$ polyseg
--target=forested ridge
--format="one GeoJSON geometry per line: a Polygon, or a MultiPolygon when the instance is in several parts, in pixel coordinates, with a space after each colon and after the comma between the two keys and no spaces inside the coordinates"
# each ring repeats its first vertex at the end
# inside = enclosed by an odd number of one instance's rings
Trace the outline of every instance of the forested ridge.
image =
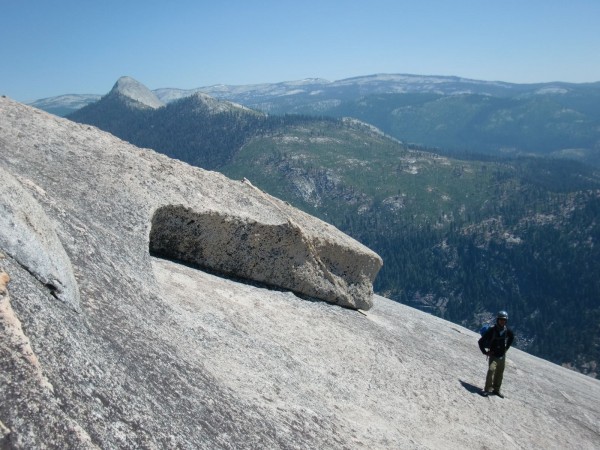
{"type": "Polygon", "coordinates": [[[337,122],[337,119],[297,115],[268,116],[261,113],[243,108],[230,107],[216,112],[196,96],[184,98],[157,109],[148,108],[116,92],[111,92],[100,101],[85,107],[67,117],[75,121],[94,125],[140,147],[154,149],[169,156],[209,170],[215,170],[227,163],[249,138],[261,134],[269,133],[281,126],[309,122],[324,121],[337,122]]]}
{"type": "Polygon", "coordinates": [[[458,152],[466,150],[473,152],[496,154],[500,152],[515,155],[533,154],[558,156],[584,160],[600,165],[600,150],[598,146],[600,118],[599,94],[595,91],[564,94],[549,93],[514,97],[493,97],[488,95],[466,94],[448,96],[439,94],[383,94],[344,102],[327,112],[334,116],[352,116],[376,125],[391,135],[409,142],[421,143],[447,151],[458,152]]]}
{"type": "Polygon", "coordinates": [[[337,226],[380,254],[385,262],[375,284],[376,292],[477,330],[497,309],[508,309],[518,338],[516,345],[534,354],[598,377],[600,356],[600,325],[597,319],[600,308],[600,175],[592,168],[573,162],[543,158],[505,158],[471,155],[467,158],[451,158],[399,143],[356,121],[298,116],[268,116],[244,109],[226,109],[215,114],[194,98],[184,99],[154,111],[115,97],[94,110],[85,108],[71,118],[96,125],[137,145],[150,148],[201,167],[220,171],[233,178],[247,177],[260,188],[337,226]]]}

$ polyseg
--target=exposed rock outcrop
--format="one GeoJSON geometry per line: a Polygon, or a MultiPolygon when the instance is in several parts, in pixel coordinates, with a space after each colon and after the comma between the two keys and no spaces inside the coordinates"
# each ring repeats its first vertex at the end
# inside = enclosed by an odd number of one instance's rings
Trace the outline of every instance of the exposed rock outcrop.
{"type": "Polygon", "coordinates": [[[235,182],[132,146],[94,128],[69,122],[0,98],[0,175],[2,215],[0,249],[0,448],[30,449],[159,448],[229,449],[284,448],[304,449],[491,448],[596,448],[600,431],[600,382],[511,349],[504,381],[505,399],[480,397],[476,392],[485,375],[485,360],[476,346],[476,333],[372,294],[371,282],[381,263],[377,255],[330,226],[308,216],[242,182],[235,182]],[[286,289],[273,289],[214,274],[218,271],[254,278],[286,289]],[[301,300],[292,290],[355,308],[375,306],[364,314],[326,302],[301,300]],[[150,251],[195,264],[190,266],[152,257],[150,251]],[[197,265],[211,267],[211,272],[196,269],[197,265]]]}
{"type": "Polygon", "coordinates": [[[249,218],[212,211],[201,213],[182,206],[166,206],[157,210],[153,217],[150,238],[150,250],[157,255],[190,263],[225,274],[265,283],[277,287],[285,287],[299,293],[349,307],[368,309],[371,307],[372,288],[370,283],[379,269],[379,262],[370,254],[357,252],[343,245],[311,238],[292,218],[283,223],[265,223],[249,218]]]}
{"type": "Polygon", "coordinates": [[[164,104],[156,95],[145,86],[129,76],[123,76],[118,79],[109,94],[120,94],[148,107],[155,109],[162,107],[164,104]]]}
{"type": "MultiPolygon", "coordinates": [[[[55,232],[53,225],[43,211],[42,207],[22,185],[11,175],[0,167],[0,228],[0,248],[16,260],[50,290],[55,297],[64,301],[75,309],[79,309],[79,293],[69,258],[55,232]]],[[[29,184],[28,180],[23,180],[24,184],[30,186],[41,198],[45,197],[45,192],[37,186],[29,184]]]]}

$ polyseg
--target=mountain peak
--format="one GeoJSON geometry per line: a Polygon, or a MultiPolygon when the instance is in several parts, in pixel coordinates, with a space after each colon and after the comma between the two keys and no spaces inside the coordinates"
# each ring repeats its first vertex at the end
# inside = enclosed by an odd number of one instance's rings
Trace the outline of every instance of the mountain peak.
{"type": "Polygon", "coordinates": [[[156,95],[145,86],[131,77],[127,76],[122,76],[117,80],[110,93],[118,93],[154,109],[164,106],[164,103],[160,101],[156,95]]]}
{"type": "Polygon", "coordinates": [[[196,92],[190,97],[194,99],[198,105],[202,107],[207,109],[210,114],[217,114],[230,111],[236,111],[242,110],[248,112],[253,112],[255,111],[240,104],[228,101],[215,98],[205,93],[201,92],[196,92]]]}

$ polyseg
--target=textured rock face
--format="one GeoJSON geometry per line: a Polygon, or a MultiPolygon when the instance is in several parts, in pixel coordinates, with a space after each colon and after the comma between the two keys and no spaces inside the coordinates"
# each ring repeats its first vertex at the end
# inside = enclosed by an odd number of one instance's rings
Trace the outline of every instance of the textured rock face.
{"type": "Polygon", "coordinates": [[[70,261],[48,218],[44,213],[42,207],[33,198],[25,188],[7,172],[0,167],[0,231],[0,249],[12,256],[16,260],[41,282],[52,291],[52,295],[67,303],[75,309],[79,309],[79,292],[73,273],[70,261]]]}
{"type": "Polygon", "coordinates": [[[295,268],[298,284],[354,302],[364,297],[358,293],[379,268],[379,257],[333,228],[313,219],[264,194],[247,183],[234,182],[133,147],[98,130],[66,121],[0,98],[0,336],[0,449],[117,449],[233,449],[282,448],[305,449],[490,448],[596,448],[600,431],[600,382],[510,349],[504,385],[505,400],[480,398],[475,391],[485,377],[485,362],[476,345],[476,333],[376,296],[373,308],[363,314],[325,302],[303,300],[289,290],[268,289],[150,256],[149,251],[169,251],[172,256],[221,270],[264,274],[267,268],[260,257],[272,258],[289,269],[271,268],[273,278],[295,268]]]}
{"type": "Polygon", "coordinates": [[[331,243],[322,243],[307,236],[301,227],[289,219],[286,223],[266,224],[251,219],[228,215],[217,212],[198,213],[182,206],[167,206],[155,211],[150,236],[150,250],[157,255],[190,263],[226,274],[261,282],[278,287],[285,287],[299,293],[349,307],[370,309],[372,293],[370,281],[379,269],[378,261],[367,254],[360,254],[344,246],[331,243]]]}

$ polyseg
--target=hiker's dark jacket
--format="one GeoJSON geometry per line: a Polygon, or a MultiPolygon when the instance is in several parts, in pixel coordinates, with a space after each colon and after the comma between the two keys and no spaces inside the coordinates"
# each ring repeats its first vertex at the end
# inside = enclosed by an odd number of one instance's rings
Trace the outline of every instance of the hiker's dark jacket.
{"type": "Polygon", "coordinates": [[[478,341],[479,347],[484,354],[487,354],[486,348],[491,351],[490,356],[499,357],[503,357],[508,349],[512,345],[514,338],[514,333],[507,327],[500,328],[497,324],[488,329],[478,341]]]}

